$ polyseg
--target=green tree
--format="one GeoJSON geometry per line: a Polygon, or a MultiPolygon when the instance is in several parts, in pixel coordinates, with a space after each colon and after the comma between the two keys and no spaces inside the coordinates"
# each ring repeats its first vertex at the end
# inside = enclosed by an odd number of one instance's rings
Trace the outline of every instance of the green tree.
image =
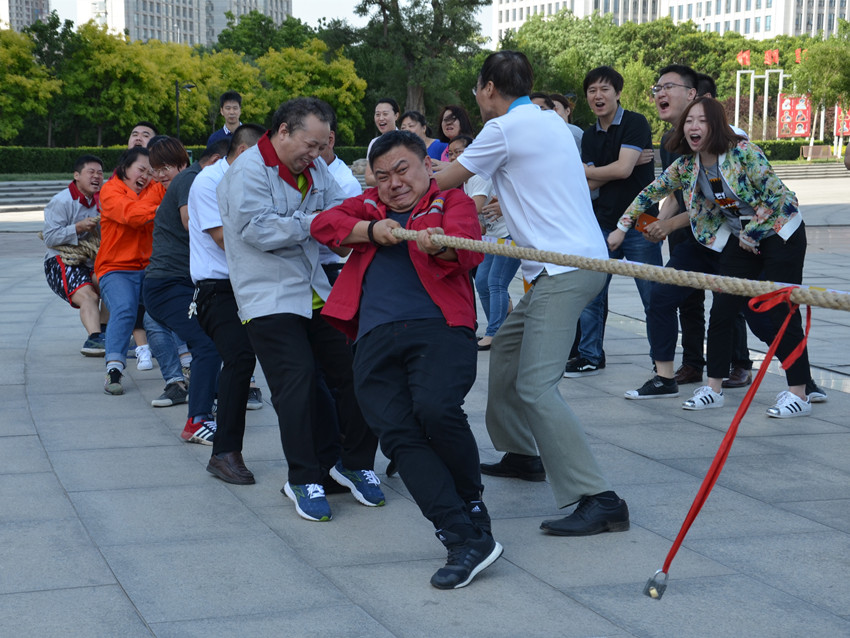
{"type": "Polygon", "coordinates": [[[35,45],[29,36],[7,29],[1,29],[0,34],[0,140],[5,141],[13,139],[23,128],[25,115],[32,113],[43,115],[47,113],[47,103],[60,89],[61,83],[50,76],[47,70],[34,59],[35,45]]]}
{"type": "Polygon", "coordinates": [[[825,40],[813,42],[809,47],[793,77],[796,91],[801,93],[811,92],[813,103],[828,107],[838,102],[844,103],[846,109],[850,101],[850,23],[840,20],[838,34],[825,40]]]}
{"type": "Polygon", "coordinates": [[[260,71],[257,66],[246,61],[243,56],[230,50],[226,50],[209,54],[198,54],[200,61],[200,75],[195,81],[198,95],[206,95],[205,105],[206,119],[204,132],[208,135],[222,125],[219,121],[220,117],[219,96],[230,89],[239,92],[243,99],[241,118],[243,122],[265,122],[268,117],[268,104],[260,82],[260,71]]]}
{"type": "Polygon", "coordinates": [[[215,49],[219,51],[228,49],[257,59],[272,49],[280,49],[290,47],[301,47],[316,35],[312,28],[298,19],[290,16],[278,26],[273,19],[253,9],[237,19],[231,11],[226,12],[227,25],[219,35],[215,49]]]}
{"type": "Polygon", "coordinates": [[[338,120],[338,136],[342,145],[353,142],[355,128],[362,123],[361,108],[367,82],[357,76],[353,62],[340,55],[335,56],[330,62],[326,62],[327,45],[315,38],[302,48],[288,48],[278,51],[270,50],[256,61],[260,70],[267,110],[270,115],[283,101],[300,96],[313,96],[328,102],[336,112],[338,120]]]}

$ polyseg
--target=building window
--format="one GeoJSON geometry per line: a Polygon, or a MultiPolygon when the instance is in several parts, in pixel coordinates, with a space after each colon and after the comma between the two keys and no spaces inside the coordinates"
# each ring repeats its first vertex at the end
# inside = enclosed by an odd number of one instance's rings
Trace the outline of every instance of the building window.
{"type": "Polygon", "coordinates": [[[720,22],[715,22],[715,26],[714,30],[715,32],[720,33],[720,22]]]}
{"type": "Polygon", "coordinates": [[[761,22],[761,18],[759,17],[755,17],[754,20],[754,30],[755,34],[760,32],[761,22]]]}
{"type": "Polygon", "coordinates": [[[678,20],[682,20],[683,16],[683,10],[684,12],[683,5],[679,5],[677,10],[678,20]]]}
{"type": "Polygon", "coordinates": [[[767,15],[769,16],[765,16],[765,22],[764,27],[766,32],[770,32],[771,30],[771,26],[772,16],[767,15]]]}
{"type": "Polygon", "coordinates": [[[703,4],[699,3],[697,5],[697,16],[698,18],[702,16],[702,5],[703,4]]]}
{"type": "Polygon", "coordinates": [[[498,14],[498,23],[501,23],[502,21],[502,11],[499,11],[498,14]]]}
{"type": "Polygon", "coordinates": [[[734,22],[734,31],[740,33],[740,19],[736,19],[734,22]]]}
{"type": "Polygon", "coordinates": [[[750,11],[752,8],[752,0],[746,0],[745,5],[747,11],[750,11]]]}
{"type": "Polygon", "coordinates": [[[519,9],[519,19],[522,20],[523,18],[523,9],[521,6],[519,9]]]}
{"type": "Polygon", "coordinates": [[[724,24],[724,33],[729,31],[730,29],[730,21],[725,21],[724,24]]]}
{"type": "Polygon", "coordinates": [[[744,34],[749,34],[750,32],[750,18],[746,18],[744,21],[744,34]]]}
{"type": "Polygon", "coordinates": [[[671,6],[670,9],[670,16],[671,20],[675,18],[675,8],[671,6]]]}
{"type": "Polygon", "coordinates": [[[711,16],[711,12],[712,8],[710,0],[705,3],[705,12],[706,16],[711,16]]]}

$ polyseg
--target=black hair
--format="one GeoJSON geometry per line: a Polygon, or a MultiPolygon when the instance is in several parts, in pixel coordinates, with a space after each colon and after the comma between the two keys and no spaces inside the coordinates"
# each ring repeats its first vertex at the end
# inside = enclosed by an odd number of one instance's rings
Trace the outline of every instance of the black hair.
{"type": "Polygon", "coordinates": [[[583,90],[585,95],[590,85],[600,81],[604,81],[611,85],[616,93],[621,93],[624,85],[624,80],[622,75],[610,66],[605,65],[597,67],[588,72],[585,77],[583,83],[583,90]]]}
{"type": "Polygon", "coordinates": [[[148,146],[150,161],[152,168],[157,168],[168,165],[178,168],[184,168],[190,164],[190,160],[187,152],[180,140],[175,137],[165,136],[158,136],[150,141],[148,146]]]}
{"type": "Polygon", "coordinates": [[[98,163],[103,169],[103,164],[102,160],[98,157],[90,154],[86,154],[79,157],[75,160],[73,167],[73,172],[78,172],[82,171],[86,164],[91,163],[98,163]]]}
{"type": "Polygon", "coordinates": [[[248,123],[239,126],[229,138],[229,146],[225,153],[229,156],[235,153],[239,146],[245,144],[252,147],[260,138],[265,133],[265,129],[261,126],[256,124],[248,123]]]}
{"type": "Polygon", "coordinates": [[[137,122],[133,127],[134,130],[136,127],[143,126],[148,128],[153,131],[154,135],[158,135],[158,130],[154,124],[149,121],[142,120],[137,122]]]}
{"type": "Polygon", "coordinates": [[[495,89],[505,98],[516,98],[526,96],[530,93],[534,83],[534,73],[530,63],[523,53],[515,51],[504,50],[490,54],[485,60],[478,75],[478,85],[482,87],[489,82],[493,83],[495,89]]]}
{"type": "Polygon", "coordinates": [[[225,157],[230,147],[231,135],[216,141],[206,147],[198,159],[199,163],[216,155],[220,157],[225,157]]]}
{"type": "Polygon", "coordinates": [[[422,140],[416,135],[408,131],[400,130],[393,130],[382,134],[374,143],[368,157],[369,166],[373,167],[374,161],[394,148],[402,146],[414,153],[419,159],[424,159],[427,155],[427,150],[422,140]]]}
{"type": "Polygon", "coordinates": [[[449,144],[453,143],[457,141],[461,141],[464,142],[464,148],[468,147],[474,142],[474,138],[468,135],[461,134],[451,139],[449,144]]]}
{"type": "Polygon", "coordinates": [[[703,149],[708,153],[720,155],[728,151],[744,138],[735,133],[729,125],[723,105],[712,97],[704,96],[697,98],[688,104],[673,132],[668,139],[665,146],[672,153],[680,155],[693,155],[694,153],[687,141],[684,131],[686,121],[692,109],[698,105],[702,106],[708,131],[702,143],[703,149]]]}
{"type": "Polygon", "coordinates": [[[376,106],[382,103],[386,103],[390,105],[395,115],[398,116],[400,109],[397,101],[390,97],[383,97],[376,101],[376,106]]]}
{"type": "Polygon", "coordinates": [[[242,97],[238,92],[234,91],[227,91],[220,96],[220,108],[223,108],[224,104],[229,101],[234,101],[238,103],[241,109],[242,97]]]}
{"type": "Polygon", "coordinates": [[[450,140],[443,131],[442,123],[446,113],[451,112],[452,116],[457,120],[460,128],[460,134],[474,136],[474,130],[470,118],[467,112],[462,106],[456,105],[446,105],[442,110],[437,121],[438,133],[439,139],[447,144],[450,140]]]}
{"type": "Polygon", "coordinates": [[[119,179],[124,180],[126,179],[126,171],[140,156],[149,157],[149,152],[147,148],[139,146],[136,146],[123,152],[119,158],[118,163],[115,169],[115,173],[119,179]]]}
{"type": "Polygon", "coordinates": [[[715,80],[709,75],[701,73],[696,73],[697,81],[696,85],[695,85],[697,96],[707,96],[717,98],[717,88],[715,80]]]}
{"type": "Polygon", "coordinates": [[[663,67],[658,73],[659,78],[665,74],[672,73],[679,75],[685,85],[690,88],[697,88],[698,80],[698,74],[689,66],[678,64],[673,64],[663,67]]]}
{"type": "Polygon", "coordinates": [[[535,99],[539,99],[543,100],[546,107],[553,111],[555,107],[554,102],[548,94],[541,92],[532,92],[529,97],[532,101],[535,99]]]}
{"type": "Polygon", "coordinates": [[[421,112],[414,110],[409,110],[402,114],[400,118],[399,117],[399,122],[403,122],[404,120],[409,118],[414,120],[424,127],[428,129],[428,125],[425,116],[421,112]]]}
{"type": "Polygon", "coordinates": [[[333,109],[324,101],[314,97],[300,97],[289,100],[281,105],[274,113],[272,121],[272,126],[269,132],[270,136],[277,134],[282,124],[286,124],[289,135],[303,127],[305,118],[309,115],[315,115],[321,122],[329,124],[334,117],[333,109]]]}

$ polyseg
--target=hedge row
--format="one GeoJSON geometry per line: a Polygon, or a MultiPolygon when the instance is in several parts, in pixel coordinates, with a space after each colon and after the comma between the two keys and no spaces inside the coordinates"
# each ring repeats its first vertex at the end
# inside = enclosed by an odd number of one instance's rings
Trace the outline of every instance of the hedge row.
{"type": "MultiPolygon", "coordinates": [[[[71,172],[75,160],[82,155],[90,154],[98,157],[103,161],[105,170],[111,173],[125,147],[87,147],[65,148],[23,147],[0,146],[0,173],[56,173],[71,172]]],[[[336,147],[336,154],[348,164],[366,156],[366,147],[336,147]]],[[[196,159],[203,152],[204,146],[191,146],[186,148],[196,159]]]]}
{"type": "MultiPolygon", "coordinates": [[[[21,147],[0,147],[0,173],[53,173],[70,172],[76,158],[85,154],[91,154],[102,158],[106,171],[111,171],[117,163],[118,159],[123,151],[124,147],[87,147],[65,148],[21,147]]],[[[800,156],[799,147],[807,145],[808,141],[798,140],[768,140],[755,142],[763,149],[770,160],[797,160],[800,156]]],[[[349,165],[358,159],[366,157],[366,147],[357,146],[353,147],[336,147],[336,154],[349,165]]],[[[186,147],[197,158],[205,147],[186,147]]]]}

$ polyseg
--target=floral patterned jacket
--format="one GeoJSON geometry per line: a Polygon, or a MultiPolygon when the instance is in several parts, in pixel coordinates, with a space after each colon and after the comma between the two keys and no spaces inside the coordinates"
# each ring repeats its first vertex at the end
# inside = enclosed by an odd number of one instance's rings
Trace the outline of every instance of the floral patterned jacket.
{"type": "MultiPolygon", "coordinates": [[[[746,244],[757,245],[771,230],[786,240],[802,223],[796,196],[775,174],[762,150],[750,141],[742,140],[728,152],[718,158],[722,177],[737,197],[751,206],[756,213],[743,227],[741,235],[746,244]]],[[[618,222],[618,227],[625,232],[638,216],[664,197],[681,188],[689,213],[691,229],[698,242],[720,253],[732,232],[722,210],[713,199],[706,198],[697,182],[700,167],[698,154],[681,156],[638,195],[618,222]]]]}

